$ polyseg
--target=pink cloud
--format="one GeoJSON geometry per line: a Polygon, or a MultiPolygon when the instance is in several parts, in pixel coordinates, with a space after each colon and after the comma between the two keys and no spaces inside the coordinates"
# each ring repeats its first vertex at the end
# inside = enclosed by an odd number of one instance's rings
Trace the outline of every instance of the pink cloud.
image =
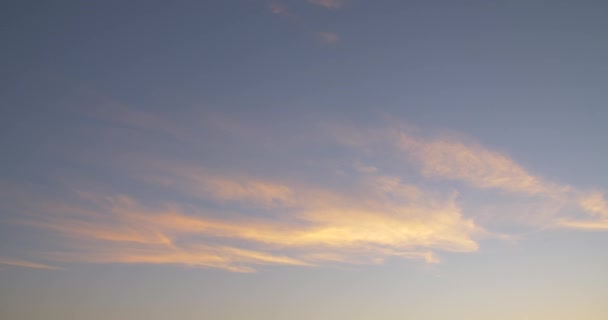
{"type": "Polygon", "coordinates": [[[329,32],[320,32],[319,34],[318,32],[319,39],[324,43],[331,45],[335,44],[339,41],[339,37],[337,34],[329,32]]]}
{"type": "Polygon", "coordinates": [[[269,7],[271,12],[274,14],[282,16],[288,14],[288,10],[286,6],[283,4],[276,2],[272,2],[269,7]]]}
{"type": "Polygon", "coordinates": [[[341,8],[344,4],[342,0],[309,0],[309,3],[327,8],[328,9],[336,9],[341,8]]]}

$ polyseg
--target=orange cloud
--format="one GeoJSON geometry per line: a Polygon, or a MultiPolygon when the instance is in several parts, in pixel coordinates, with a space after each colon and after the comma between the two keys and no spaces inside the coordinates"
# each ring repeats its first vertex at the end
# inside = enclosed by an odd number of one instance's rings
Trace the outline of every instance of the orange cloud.
{"type": "Polygon", "coordinates": [[[113,195],[79,190],[71,201],[29,201],[30,212],[36,209],[46,214],[23,216],[21,223],[48,231],[65,239],[61,250],[46,253],[46,258],[68,262],[174,264],[226,269],[231,271],[250,272],[263,265],[321,266],[336,263],[354,264],[381,263],[391,257],[416,259],[432,263],[440,261],[439,251],[473,252],[479,249],[477,239],[495,235],[479,226],[479,222],[495,221],[515,216],[503,207],[484,211],[485,215],[464,215],[456,191],[405,182],[400,176],[385,174],[380,166],[367,164],[373,156],[401,159],[406,152],[421,171],[413,174],[417,179],[435,178],[462,181],[476,188],[498,190],[525,197],[526,201],[506,209],[525,213],[528,225],[601,230],[607,229],[608,208],[602,193],[582,191],[569,186],[552,183],[532,174],[507,156],[475,144],[446,139],[423,139],[403,131],[387,129],[350,131],[332,127],[330,132],[335,133],[335,142],[359,152],[366,164],[348,159],[344,174],[348,187],[333,189],[321,181],[298,182],[273,180],[234,172],[224,173],[191,165],[185,165],[157,159],[151,160],[134,157],[138,170],[132,170],[142,184],[152,183],[154,188],[166,188],[167,195],[186,196],[198,206],[179,205],[167,199],[156,199],[151,203],[125,195],[113,195]],[[593,217],[585,219],[560,213],[573,207],[582,210],[593,217]],[[376,153],[376,145],[381,145],[381,154],[376,153]]]}
{"type": "Polygon", "coordinates": [[[608,203],[605,199],[603,193],[596,191],[592,191],[590,192],[582,192],[578,199],[578,205],[584,210],[591,215],[591,217],[583,218],[563,218],[558,220],[556,224],[560,227],[572,228],[586,230],[608,230],[608,203]]]}
{"type": "Polygon", "coordinates": [[[282,206],[290,204],[294,201],[294,191],[288,186],[241,175],[233,176],[221,176],[200,168],[192,166],[185,166],[170,164],[159,165],[157,170],[166,174],[150,179],[194,196],[203,197],[209,197],[216,200],[225,201],[248,202],[246,203],[268,206],[282,206]]]}
{"type": "Polygon", "coordinates": [[[597,231],[608,230],[608,219],[602,220],[571,220],[563,219],[558,221],[557,226],[562,227],[579,229],[584,230],[591,230],[591,231],[595,230],[597,231]]]}
{"type": "Polygon", "coordinates": [[[582,208],[591,213],[598,216],[608,219],[608,203],[605,199],[603,193],[596,191],[584,194],[580,199],[580,204],[582,208]]]}
{"type": "Polygon", "coordinates": [[[97,263],[166,263],[218,268],[234,271],[252,271],[255,265],[292,265],[311,266],[329,263],[378,263],[391,256],[418,259],[431,263],[440,261],[433,251],[473,252],[477,250],[478,244],[473,238],[484,233],[472,220],[463,217],[453,198],[439,199],[394,178],[375,175],[362,181],[356,193],[337,193],[326,190],[313,190],[297,185],[288,186],[265,181],[240,181],[215,175],[211,180],[223,183],[209,183],[204,178],[201,182],[210,196],[218,200],[244,201],[244,205],[259,203],[266,205],[281,195],[284,201],[281,206],[265,206],[265,211],[282,219],[222,218],[199,209],[189,209],[173,204],[149,207],[127,196],[104,196],[85,193],[93,208],[81,205],[83,214],[79,214],[78,206],[67,204],[46,206],[50,208],[71,208],[56,214],[50,214],[23,222],[28,225],[48,230],[66,238],[65,250],[46,256],[61,261],[75,261],[97,263]],[[244,247],[229,245],[235,241],[242,243],[244,247]]]}

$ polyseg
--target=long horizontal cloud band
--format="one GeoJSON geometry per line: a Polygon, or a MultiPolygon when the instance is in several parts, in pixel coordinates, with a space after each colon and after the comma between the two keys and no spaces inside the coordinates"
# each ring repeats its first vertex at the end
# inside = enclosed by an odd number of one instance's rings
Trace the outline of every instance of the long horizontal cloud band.
{"type": "MultiPolygon", "coordinates": [[[[203,218],[207,215],[199,210],[186,210],[177,205],[169,205],[161,210],[144,206],[128,196],[101,197],[87,196],[94,204],[93,208],[57,206],[63,214],[53,215],[27,222],[27,224],[60,233],[85,248],[74,247],[68,252],[55,252],[51,257],[87,262],[175,263],[223,268],[236,271],[251,271],[251,265],[262,264],[318,265],[324,262],[341,263],[378,263],[390,256],[398,256],[423,259],[428,262],[435,262],[439,260],[431,250],[435,249],[460,252],[475,251],[478,245],[471,237],[481,231],[472,221],[463,218],[453,198],[439,201],[418,196],[417,202],[410,200],[408,204],[389,203],[371,198],[365,201],[323,191],[298,191],[286,186],[269,187],[272,183],[255,181],[223,181],[222,186],[230,185],[237,189],[233,192],[219,191],[204,184],[217,185],[219,177],[208,178],[194,177],[195,182],[202,183],[201,189],[208,191],[207,196],[225,201],[245,201],[250,205],[256,205],[281,215],[281,210],[292,208],[294,221],[287,223],[259,219],[227,220],[203,218]],[[276,207],[268,207],[275,190],[288,190],[292,198],[276,207]],[[228,245],[225,241],[245,241],[247,249],[228,245]],[[256,193],[254,186],[265,186],[256,193]],[[100,213],[92,215],[84,213],[91,211],[100,213]],[[190,238],[186,244],[181,241],[185,238],[190,238]]],[[[400,193],[403,186],[393,184],[392,189],[383,192],[400,193]]],[[[410,196],[412,186],[408,186],[406,195],[410,196]]],[[[284,200],[281,192],[275,197],[284,200]]]]}
{"type": "MultiPolygon", "coordinates": [[[[563,227],[601,230],[608,229],[608,208],[602,192],[582,190],[548,181],[532,174],[505,155],[486,149],[479,145],[450,139],[423,139],[406,130],[386,129],[352,131],[334,127],[324,133],[325,143],[348,149],[355,159],[344,159],[334,176],[349,181],[348,186],[339,188],[325,180],[283,181],[258,175],[250,175],[237,168],[229,172],[169,160],[163,161],[137,160],[137,170],[126,169],[128,178],[152,188],[161,188],[165,194],[174,196],[150,202],[132,195],[79,190],[71,201],[55,199],[38,203],[41,213],[21,220],[21,224],[46,230],[61,236],[64,246],[40,254],[41,258],[58,262],[173,264],[216,268],[249,273],[262,265],[320,266],[338,263],[358,264],[381,263],[391,257],[419,259],[431,263],[440,261],[440,251],[475,252],[481,239],[497,235],[485,229],[462,209],[462,201],[454,187],[436,184],[437,179],[461,181],[477,189],[496,190],[516,196],[538,198],[544,207],[557,208],[534,221],[540,227],[563,227]],[[390,174],[373,160],[380,158],[398,159],[406,168],[416,168],[420,174],[412,180],[424,181],[424,187],[396,174],[390,174]],[[559,209],[566,205],[579,208],[577,215],[563,215],[559,209]],[[196,200],[188,204],[174,200],[175,196],[196,200]],[[371,154],[380,144],[382,150],[375,159],[371,154]]],[[[197,142],[188,130],[147,114],[144,122],[136,119],[139,113],[129,112],[130,118],[120,118],[119,124],[129,126],[133,121],[137,130],[154,130],[196,147],[197,142]]],[[[336,163],[331,159],[309,159],[319,163],[336,163]]],[[[45,264],[28,263],[32,267],[45,268],[45,264]]],[[[253,136],[240,128],[236,135],[245,132],[248,137],[253,136]]],[[[165,155],[157,155],[157,159],[171,159],[165,155]]],[[[110,168],[120,174],[121,168],[110,168]]]]}

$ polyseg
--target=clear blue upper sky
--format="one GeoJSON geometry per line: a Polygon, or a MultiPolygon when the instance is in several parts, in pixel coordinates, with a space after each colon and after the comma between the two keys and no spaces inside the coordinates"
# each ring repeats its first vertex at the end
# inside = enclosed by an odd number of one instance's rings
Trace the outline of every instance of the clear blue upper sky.
{"type": "Polygon", "coordinates": [[[604,1],[495,1],[221,0],[203,1],[4,1],[0,6],[0,248],[0,319],[606,319],[608,287],[608,165],[608,125],[608,4],[604,1]]]}

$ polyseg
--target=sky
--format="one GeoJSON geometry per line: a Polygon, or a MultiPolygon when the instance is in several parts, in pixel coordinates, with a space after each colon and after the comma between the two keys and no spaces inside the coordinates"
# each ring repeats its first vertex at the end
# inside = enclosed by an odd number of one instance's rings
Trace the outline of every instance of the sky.
{"type": "Polygon", "coordinates": [[[0,6],[0,200],[0,319],[466,319],[608,319],[608,165],[608,104],[608,4],[604,1],[434,1],[358,0],[40,1],[4,1],[0,6]]]}

